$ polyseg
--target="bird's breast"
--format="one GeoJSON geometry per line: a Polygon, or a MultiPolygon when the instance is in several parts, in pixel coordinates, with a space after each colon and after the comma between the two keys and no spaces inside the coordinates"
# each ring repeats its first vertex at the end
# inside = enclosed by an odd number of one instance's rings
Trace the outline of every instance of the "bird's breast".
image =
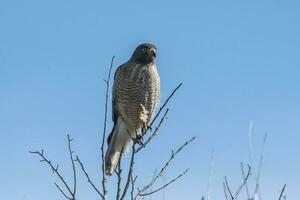
{"type": "Polygon", "coordinates": [[[125,120],[132,124],[140,124],[141,120],[141,113],[146,111],[147,118],[146,120],[148,124],[154,111],[156,105],[159,92],[159,76],[156,67],[153,63],[152,65],[144,65],[146,66],[136,65],[131,66],[128,70],[116,77],[116,81],[118,81],[118,88],[116,88],[119,94],[118,96],[117,105],[118,109],[125,120]]]}

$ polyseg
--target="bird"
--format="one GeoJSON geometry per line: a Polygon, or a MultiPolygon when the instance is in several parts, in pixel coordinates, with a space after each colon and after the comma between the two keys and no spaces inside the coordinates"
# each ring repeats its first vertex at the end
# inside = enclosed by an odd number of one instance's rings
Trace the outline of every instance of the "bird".
{"type": "Polygon", "coordinates": [[[129,60],[117,68],[114,77],[114,81],[112,89],[112,119],[114,124],[111,132],[107,139],[108,147],[105,156],[105,173],[108,177],[113,174],[116,168],[122,154],[128,152],[128,148],[134,139],[136,141],[141,141],[142,137],[142,133],[150,127],[150,122],[155,112],[156,107],[158,103],[160,94],[160,78],[157,70],[156,63],[157,49],[154,44],[144,43],[137,46],[129,60]]]}

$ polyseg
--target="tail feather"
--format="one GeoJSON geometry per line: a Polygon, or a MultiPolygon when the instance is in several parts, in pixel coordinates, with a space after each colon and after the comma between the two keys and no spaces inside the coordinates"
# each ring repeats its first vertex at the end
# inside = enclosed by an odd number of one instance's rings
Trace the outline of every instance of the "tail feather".
{"type": "Polygon", "coordinates": [[[131,140],[131,138],[128,132],[129,131],[130,131],[121,117],[119,117],[117,123],[113,129],[109,139],[109,143],[107,151],[105,157],[105,172],[108,176],[112,175],[118,163],[119,159],[123,152],[127,152],[129,144],[130,144],[131,140]]]}

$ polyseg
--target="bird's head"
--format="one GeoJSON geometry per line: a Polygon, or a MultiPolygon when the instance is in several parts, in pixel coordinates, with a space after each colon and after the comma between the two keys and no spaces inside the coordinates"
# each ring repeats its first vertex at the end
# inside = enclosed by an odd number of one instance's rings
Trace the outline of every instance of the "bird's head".
{"type": "Polygon", "coordinates": [[[131,61],[138,62],[144,64],[154,63],[156,57],[157,51],[156,47],[152,44],[146,43],[139,45],[135,50],[131,58],[131,61]]]}

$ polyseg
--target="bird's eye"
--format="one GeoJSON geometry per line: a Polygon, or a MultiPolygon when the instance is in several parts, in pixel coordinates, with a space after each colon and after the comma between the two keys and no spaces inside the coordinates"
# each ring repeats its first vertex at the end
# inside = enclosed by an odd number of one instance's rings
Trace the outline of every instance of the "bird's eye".
{"type": "Polygon", "coordinates": [[[147,49],[144,47],[142,49],[143,52],[146,52],[147,49]]]}

